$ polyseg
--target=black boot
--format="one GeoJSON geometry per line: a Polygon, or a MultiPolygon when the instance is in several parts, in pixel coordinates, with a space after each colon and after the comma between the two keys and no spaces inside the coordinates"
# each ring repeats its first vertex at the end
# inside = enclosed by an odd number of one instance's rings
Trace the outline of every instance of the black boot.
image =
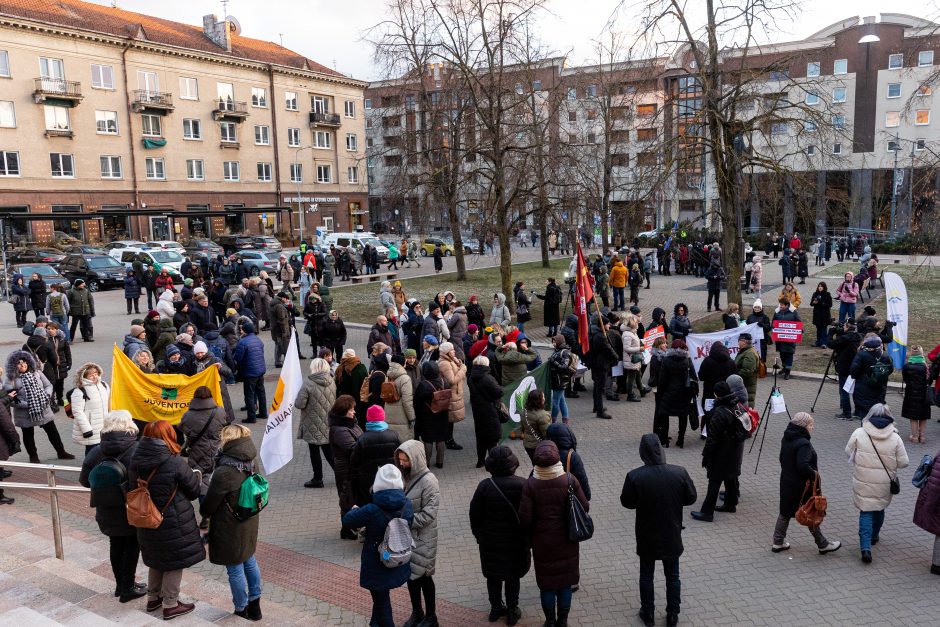
{"type": "Polygon", "coordinates": [[[253,600],[249,600],[248,604],[246,608],[246,612],[248,620],[254,621],[258,621],[262,619],[262,614],[260,606],[260,598],[253,600]]]}
{"type": "Polygon", "coordinates": [[[489,622],[495,622],[502,616],[506,615],[508,610],[504,604],[502,602],[497,606],[491,606],[491,610],[488,617],[489,622]]]}
{"type": "Polygon", "coordinates": [[[542,627],[556,627],[556,613],[554,607],[547,609],[543,607],[543,612],[546,616],[546,620],[542,627]]]}
{"type": "Polygon", "coordinates": [[[420,610],[416,611],[413,611],[409,617],[401,627],[417,627],[424,620],[425,616],[424,612],[420,610]]]}
{"type": "Polygon", "coordinates": [[[558,608],[558,617],[556,623],[555,622],[556,627],[567,627],[568,623],[567,622],[568,615],[570,611],[570,608],[558,608]]]}
{"type": "Polygon", "coordinates": [[[463,446],[459,444],[452,438],[445,442],[446,448],[450,450],[463,450],[463,446]]]}

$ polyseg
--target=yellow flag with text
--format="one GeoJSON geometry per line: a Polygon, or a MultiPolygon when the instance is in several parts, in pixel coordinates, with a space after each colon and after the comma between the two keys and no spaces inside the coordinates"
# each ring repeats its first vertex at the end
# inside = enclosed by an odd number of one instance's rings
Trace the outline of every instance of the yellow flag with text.
{"type": "Polygon", "coordinates": [[[222,400],[218,368],[211,367],[193,376],[177,374],[148,374],[141,371],[115,344],[113,350],[111,390],[111,409],[124,409],[129,411],[134,419],[149,422],[164,420],[172,424],[177,424],[187,410],[197,388],[201,386],[207,386],[218,406],[222,406],[222,400]]]}

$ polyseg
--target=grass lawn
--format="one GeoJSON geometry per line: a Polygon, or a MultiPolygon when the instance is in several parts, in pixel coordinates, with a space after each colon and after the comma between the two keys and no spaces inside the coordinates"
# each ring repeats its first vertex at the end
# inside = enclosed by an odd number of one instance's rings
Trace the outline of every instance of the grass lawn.
{"type": "MultiPolygon", "coordinates": [[[[471,294],[476,294],[487,316],[492,306],[493,294],[498,291],[501,282],[499,266],[480,269],[467,268],[467,280],[460,282],[456,281],[456,272],[451,272],[427,277],[402,279],[402,285],[408,298],[415,298],[425,305],[439,292],[449,290],[454,292],[458,300],[465,304],[471,294]]],[[[346,322],[374,323],[376,316],[382,313],[379,303],[379,292],[380,286],[378,282],[338,288],[335,281],[331,293],[334,298],[334,307],[346,322]]],[[[554,277],[564,292],[563,277],[568,268],[569,258],[550,259],[550,268],[543,268],[540,261],[512,265],[512,282],[523,281],[527,290],[534,290],[544,295],[545,279],[550,276],[554,277]]],[[[531,309],[533,320],[541,324],[542,316],[542,301],[534,297],[531,309]]],[[[506,297],[511,300],[511,294],[506,297]]]]}

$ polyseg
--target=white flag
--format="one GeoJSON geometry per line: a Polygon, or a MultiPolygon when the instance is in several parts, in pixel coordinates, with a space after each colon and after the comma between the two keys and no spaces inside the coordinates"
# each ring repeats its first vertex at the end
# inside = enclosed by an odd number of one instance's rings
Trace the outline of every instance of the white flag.
{"type": "Polygon", "coordinates": [[[293,454],[293,436],[292,417],[295,401],[303,382],[296,341],[296,334],[292,334],[283,364],[272,404],[269,413],[260,450],[261,461],[267,474],[272,474],[291,461],[293,454]]]}

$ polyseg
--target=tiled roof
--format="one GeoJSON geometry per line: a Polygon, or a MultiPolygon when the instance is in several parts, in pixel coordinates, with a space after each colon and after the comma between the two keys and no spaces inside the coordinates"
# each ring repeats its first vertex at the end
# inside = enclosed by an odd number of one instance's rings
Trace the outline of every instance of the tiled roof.
{"type": "Polygon", "coordinates": [[[299,54],[274,43],[231,34],[231,53],[225,50],[214,43],[205,35],[200,27],[78,0],[0,0],[0,14],[33,20],[66,27],[103,33],[121,37],[137,38],[139,32],[145,41],[265,63],[271,63],[341,77],[346,76],[299,54]]]}

